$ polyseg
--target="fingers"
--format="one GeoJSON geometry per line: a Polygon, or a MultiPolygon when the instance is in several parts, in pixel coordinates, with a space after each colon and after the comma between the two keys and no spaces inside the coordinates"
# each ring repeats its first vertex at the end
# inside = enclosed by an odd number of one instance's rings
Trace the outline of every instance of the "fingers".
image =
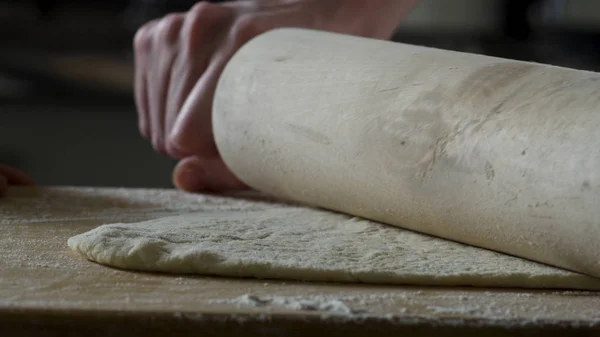
{"type": "Polygon", "coordinates": [[[180,161],[174,170],[173,177],[173,182],[179,189],[190,192],[211,191],[238,190],[245,189],[248,187],[242,182],[231,172],[220,158],[216,157],[205,159],[197,157],[189,157],[180,161]]]}
{"type": "Polygon", "coordinates": [[[152,29],[159,21],[154,20],[141,27],[137,32],[134,39],[134,51],[135,61],[134,59],[135,77],[134,81],[135,89],[135,99],[138,115],[138,124],[139,130],[144,138],[149,139],[150,137],[150,126],[148,105],[147,84],[147,76],[146,72],[149,66],[150,58],[152,50],[152,29]]]}
{"type": "Polygon", "coordinates": [[[184,16],[180,14],[169,14],[162,19],[153,28],[153,48],[151,60],[149,63],[149,68],[146,70],[148,83],[147,89],[149,106],[148,109],[150,124],[151,140],[153,147],[161,154],[165,155],[165,112],[171,78],[172,67],[178,53],[179,37],[182,24],[184,20],[184,16]]]}
{"type": "MultiPolygon", "coordinates": [[[[165,120],[165,134],[170,136],[185,102],[196,85],[203,76],[214,52],[218,47],[220,36],[220,32],[233,18],[234,12],[229,8],[213,5],[209,3],[203,2],[196,5],[186,16],[181,32],[180,54],[172,70],[165,120]]],[[[184,151],[171,141],[167,140],[166,149],[169,155],[176,158],[182,158],[192,155],[192,152],[184,151]]]]}
{"type": "Polygon", "coordinates": [[[140,129],[146,130],[146,137],[151,139],[156,150],[177,158],[184,158],[175,169],[173,178],[175,185],[184,190],[195,191],[245,188],[244,184],[233,175],[220,158],[213,138],[212,125],[212,102],[218,79],[228,61],[241,46],[256,36],[270,29],[282,26],[298,26],[306,20],[303,16],[293,15],[294,11],[286,7],[269,14],[257,15],[254,2],[237,2],[231,5],[215,5],[202,1],[184,16],[167,16],[157,23],[149,23],[136,42],[136,54],[141,74],[136,76],[136,99],[140,112],[140,129]]]}
{"type": "Polygon", "coordinates": [[[231,7],[215,5],[207,2],[200,2],[185,14],[170,14],[159,20],[152,21],[140,28],[134,40],[136,77],[135,82],[136,88],[135,92],[140,131],[145,138],[149,140],[158,152],[180,158],[187,156],[176,147],[170,145],[167,138],[174,126],[183,104],[198,81],[202,78],[211,57],[218,46],[220,32],[234,16],[235,12],[231,7]]]}
{"type": "Polygon", "coordinates": [[[233,55],[241,46],[254,37],[270,28],[263,19],[250,16],[239,17],[226,33],[218,49],[212,55],[211,62],[205,72],[193,88],[183,105],[172,129],[168,141],[170,148],[185,156],[195,155],[203,157],[212,157],[218,155],[212,131],[212,103],[218,80],[226,64],[233,55]]]}
{"type": "Polygon", "coordinates": [[[205,157],[217,156],[217,152],[212,133],[211,118],[212,101],[217,73],[217,65],[213,63],[206,72],[196,84],[185,102],[169,136],[170,147],[187,156],[194,155],[205,157]]]}
{"type": "Polygon", "coordinates": [[[185,62],[179,58],[175,63],[170,78],[170,82],[165,115],[164,133],[166,138],[165,148],[168,155],[175,158],[180,159],[191,155],[191,153],[185,153],[174,147],[169,137],[175,125],[175,123],[185,100],[189,95],[192,89],[204,71],[207,62],[199,63],[188,71],[184,71],[185,67],[179,64],[185,62]]]}
{"type": "Polygon", "coordinates": [[[36,184],[27,174],[20,170],[6,165],[0,164],[0,176],[4,177],[5,181],[6,181],[7,185],[15,185],[32,186],[36,184]]]}

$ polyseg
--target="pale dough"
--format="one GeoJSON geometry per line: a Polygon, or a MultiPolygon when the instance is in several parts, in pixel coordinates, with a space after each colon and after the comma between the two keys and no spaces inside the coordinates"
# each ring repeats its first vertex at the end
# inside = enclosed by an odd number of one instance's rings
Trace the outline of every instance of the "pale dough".
{"type": "Polygon", "coordinates": [[[226,209],[216,207],[205,211],[129,224],[124,223],[105,225],[68,239],[69,246],[93,261],[113,267],[141,271],[316,281],[352,282],[433,285],[600,289],[600,280],[518,258],[344,215],[310,208],[282,205],[272,205],[266,208],[257,203],[257,208],[247,204],[243,207],[226,209]]]}

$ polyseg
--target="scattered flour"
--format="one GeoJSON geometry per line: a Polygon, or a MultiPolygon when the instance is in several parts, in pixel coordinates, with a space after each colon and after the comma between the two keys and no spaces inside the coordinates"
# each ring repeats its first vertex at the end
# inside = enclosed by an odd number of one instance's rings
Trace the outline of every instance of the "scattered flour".
{"type": "Polygon", "coordinates": [[[293,296],[260,296],[247,294],[231,299],[217,299],[209,301],[209,303],[230,304],[240,307],[244,306],[249,307],[265,308],[269,307],[280,308],[303,311],[318,311],[338,314],[355,315],[368,315],[370,310],[366,309],[377,304],[386,303],[395,304],[395,311],[399,313],[404,313],[408,312],[408,308],[398,308],[398,299],[404,300],[410,302],[411,298],[421,295],[421,291],[411,292],[412,293],[400,292],[396,292],[373,294],[355,293],[343,295],[315,295],[293,296]],[[351,301],[352,306],[348,305],[351,301]]]}
{"type": "Polygon", "coordinates": [[[322,311],[331,313],[350,314],[354,313],[343,301],[336,299],[327,299],[323,297],[305,298],[280,296],[262,297],[246,294],[230,300],[214,300],[210,303],[220,303],[235,304],[240,306],[261,307],[266,307],[270,306],[283,308],[287,309],[307,311],[322,311]]]}
{"type": "Polygon", "coordinates": [[[431,306],[427,306],[426,308],[431,311],[437,314],[445,314],[466,315],[470,315],[475,314],[481,311],[481,309],[479,306],[471,307],[463,307],[459,306],[455,307],[449,307],[431,306]]]}

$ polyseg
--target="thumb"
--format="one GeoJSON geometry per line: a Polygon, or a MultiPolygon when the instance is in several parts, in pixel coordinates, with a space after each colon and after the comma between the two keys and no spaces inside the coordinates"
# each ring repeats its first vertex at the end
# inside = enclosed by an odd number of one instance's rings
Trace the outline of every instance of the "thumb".
{"type": "Polygon", "coordinates": [[[191,192],[209,191],[213,192],[231,190],[239,190],[248,188],[245,184],[238,179],[228,168],[221,158],[215,157],[207,159],[193,156],[182,159],[176,166],[173,173],[173,182],[176,187],[184,191],[191,192]]]}

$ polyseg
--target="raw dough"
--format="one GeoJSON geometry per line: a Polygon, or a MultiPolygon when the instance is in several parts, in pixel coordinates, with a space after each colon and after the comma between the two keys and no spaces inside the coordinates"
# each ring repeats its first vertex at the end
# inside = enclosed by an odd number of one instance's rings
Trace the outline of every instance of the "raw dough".
{"type": "Polygon", "coordinates": [[[69,246],[93,261],[113,267],[142,271],[318,281],[382,283],[430,285],[456,285],[546,288],[575,288],[600,289],[600,282],[590,277],[550,267],[518,258],[336,213],[297,206],[275,205],[263,209],[246,206],[238,209],[224,209],[216,207],[212,210],[169,217],[131,224],[115,224],[105,225],[68,239],[69,246]]]}

